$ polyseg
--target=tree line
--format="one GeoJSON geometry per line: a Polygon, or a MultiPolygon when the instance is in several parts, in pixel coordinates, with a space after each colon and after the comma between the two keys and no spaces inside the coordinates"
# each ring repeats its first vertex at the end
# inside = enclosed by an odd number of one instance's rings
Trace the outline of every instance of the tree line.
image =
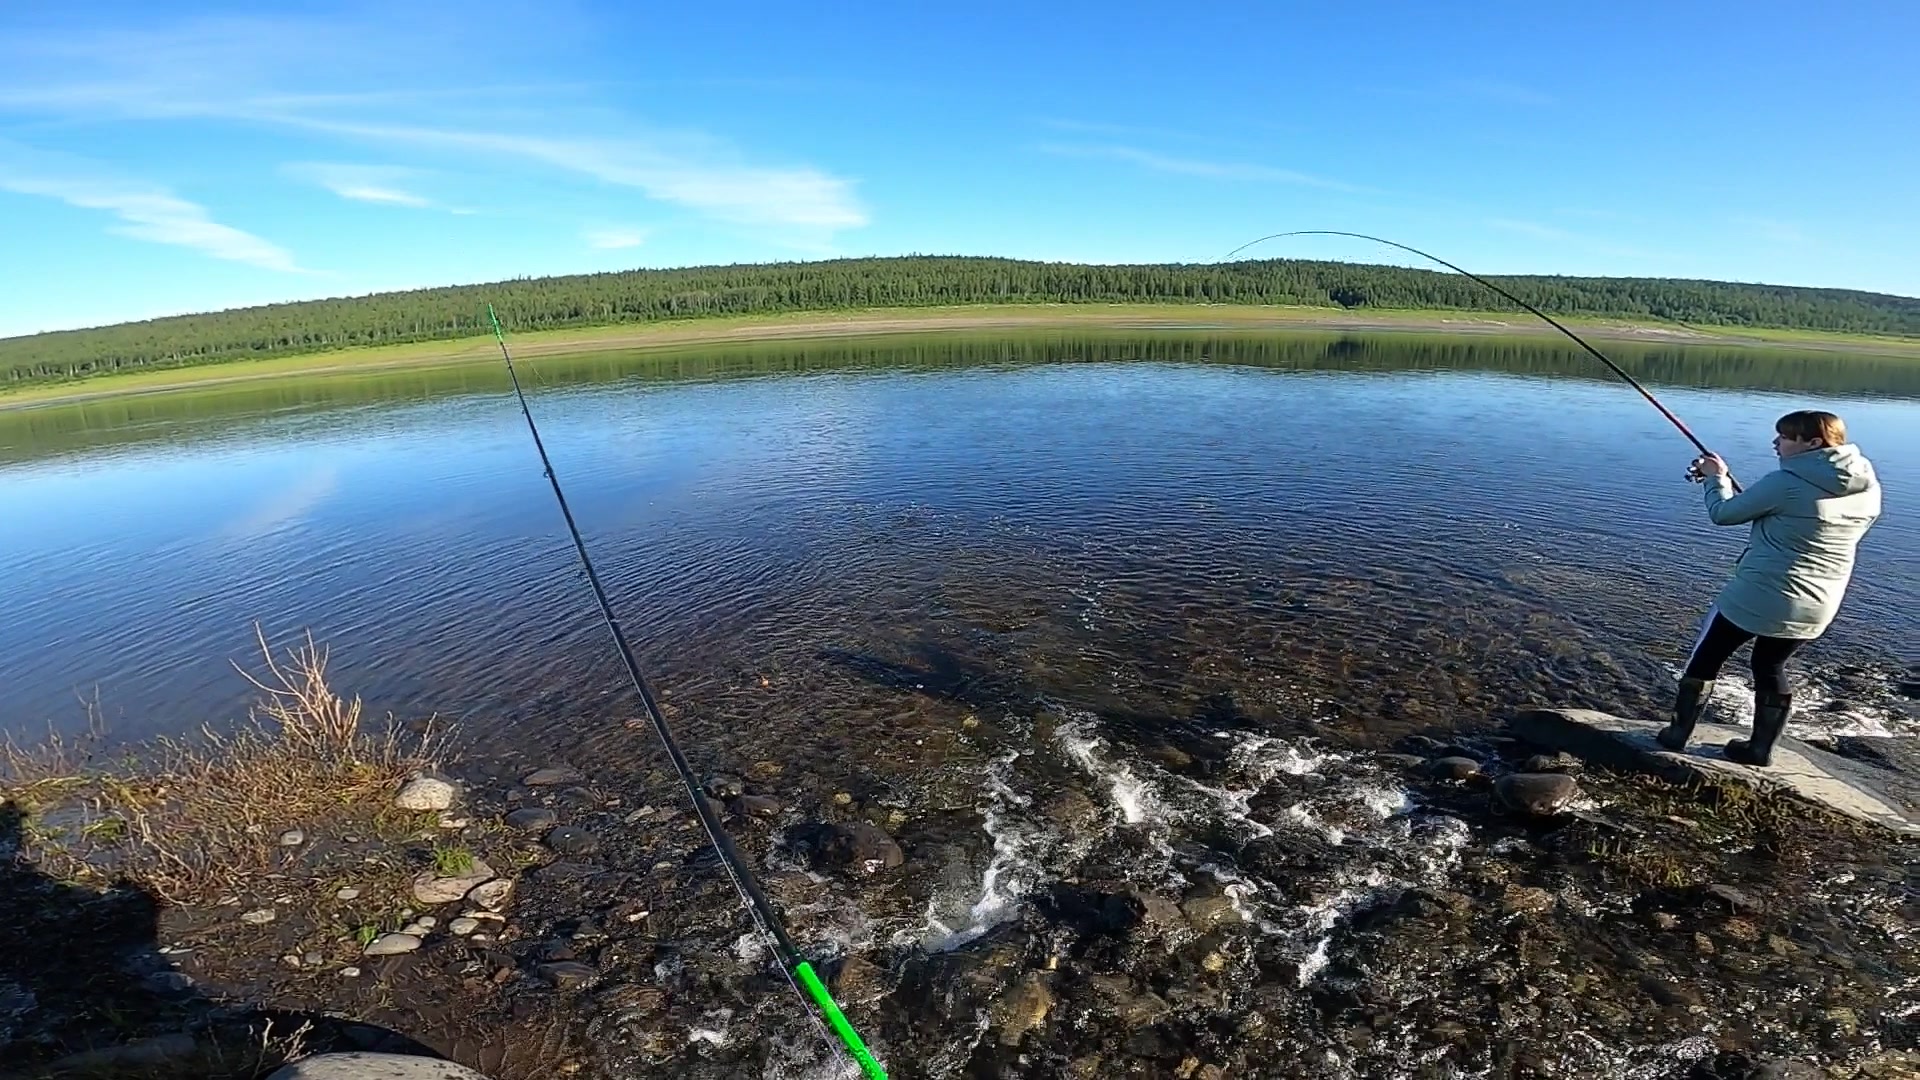
{"type": "MultiPolygon", "coordinates": [[[[1222,264],[1085,265],[977,257],[907,256],[570,275],[269,305],[0,340],[0,371],[8,384],[83,377],[108,372],[296,354],[354,346],[452,339],[487,333],[485,306],[492,302],[509,331],[586,327],[730,315],[998,303],[1194,303],[1517,311],[1513,304],[1459,275],[1391,266],[1302,260],[1253,260],[1222,264]]],[[[1504,276],[1490,279],[1549,313],[1719,326],[1800,329],[1920,336],[1920,299],[1856,291],[1676,279],[1504,276]]]]}

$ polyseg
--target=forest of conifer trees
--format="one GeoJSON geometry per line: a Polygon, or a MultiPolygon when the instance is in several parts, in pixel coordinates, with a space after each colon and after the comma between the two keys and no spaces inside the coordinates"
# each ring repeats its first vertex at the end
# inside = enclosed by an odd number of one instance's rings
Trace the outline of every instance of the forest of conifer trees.
{"type": "MultiPolygon", "coordinates": [[[[1491,311],[1518,310],[1477,283],[1454,274],[1389,266],[1297,260],[1264,260],[1217,264],[1084,265],[991,258],[915,256],[617,272],[530,279],[271,305],[0,340],[0,385],[66,379],[108,372],[296,354],[350,346],[460,338],[485,333],[485,305],[492,303],[511,332],[731,315],[975,304],[1060,303],[1195,303],[1491,311]]],[[[1517,276],[1491,279],[1550,313],[1700,325],[1798,329],[1920,336],[1920,299],[1854,291],[1686,280],[1517,276]]]]}

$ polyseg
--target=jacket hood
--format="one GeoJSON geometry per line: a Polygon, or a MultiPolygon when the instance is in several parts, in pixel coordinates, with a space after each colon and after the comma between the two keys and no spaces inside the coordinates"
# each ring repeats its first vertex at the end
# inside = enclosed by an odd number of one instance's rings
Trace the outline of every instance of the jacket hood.
{"type": "Polygon", "coordinates": [[[1872,464],[1853,443],[1803,452],[1780,462],[1782,469],[1832,495],[1849,495],[1865,491],[1875,485],[1876,477],[1872,464]]]}

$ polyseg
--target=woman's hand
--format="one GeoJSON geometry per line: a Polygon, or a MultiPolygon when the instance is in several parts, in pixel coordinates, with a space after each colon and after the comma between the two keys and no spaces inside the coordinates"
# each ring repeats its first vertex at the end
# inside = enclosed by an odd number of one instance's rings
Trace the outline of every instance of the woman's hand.
{"type": "Polygon", "coordinates": [[[1726,476],[1730,470],[1726,463],[1719,455],[1709,452],[1694,460],[1690,465],[1689,477],[1695,479],[1714,478],[1726,476]]]}

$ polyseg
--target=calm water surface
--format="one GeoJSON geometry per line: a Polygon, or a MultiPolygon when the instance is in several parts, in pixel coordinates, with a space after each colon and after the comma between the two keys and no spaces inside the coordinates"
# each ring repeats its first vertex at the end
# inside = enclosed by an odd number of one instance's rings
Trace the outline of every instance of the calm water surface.
{"type": "MultiPolygon", "coordinates": [[[[1411,982],[1406,1008],[1357,1049],[1320,1023],[1316,995],[1371,969],[1354,914],[1510,853],[1358,752],[1412,730],[1476,724],[1540,700],[1654,715],[1746,532],[1707,524],[1698,488],[1680,479],[1692,448],[1631,390],[1555,344],[1499,339],[1134,332],[1108,335],[936,336],[543,360],[527,366],[534,412],[610,594],[698,767],[752,774],[800,820],[841,791],[884,810],[914,872],[871,888],[816,882],[789,915],[796,939],[889,965],[905,955],[968,957],[1049,883],[1114,877],[1174,898],[1208,880],[1230,890],[1259,942],[1223,977],[1276,1022],[1239,1052],[1272,1062],[1328,1061],[1325,1075],[1487,1074],[1492,1059],[1449,1045],[1423,1004],[1481,993],[1480,960],[1411,982]],[[1261,863],[1251,839],[1319,856],[1261,863]]],[[[635,707],[502,372],[468,367],[228,388],[0,414],[0,726],[21,736],[83,729],[92,700],[117,739],[189,731],[243,715],[250,689],[232,664],[258,670],[253,624],[284,645],[306,630],[332,649],[334,681],[378,712],[453,719],[482,770],[571,761],[636,803],[683,801],[635,707]]],[[[1843,618],[1799,666],[1808,708],[1797,731],[1876,732],[1912,725],[1893,688],[1920,628],[1920,534],[1905,494],[1920,468],[1920,364],[1857,357],[1619,347],[1615,351],[1748,480],[1768,470],[1772,419],[1809,404],[1841,412],[1886,479],[1887,514],[1868,537],[1843,618]]],[[[1592,942],[1567,946],[1597,987],[1499,1021],[1493,1043],[1529,1046],[1569,1076],[1666,1076],[1704,1050],[1699,1016],[1608,1007],[1637,993],[1592,942]]],[[[685,1049],[681,1058],[639,1055],[624,1076],[818,1075],[818,1039],[780,995],[737,1014],[687,984],[676,1013],[641,1034],[685,1049]]],[[[885,1024],[878,1049],[906,1076],[992,1075],[976,1022],[963,1016],[937,1039],[885,1024]]],[[[699,976],[753,967],[742,917],[719,900],[677,922],[675,947],[699,976]]],[[[1804,1037],[1803,972],[1779,986],[1737,978],[1723,1014],[1804,1037]]],[[[1900,902],[1859,883],[1847,911],[1900,902]]],[[[1896,978],[1884,985],[1888,1016],[1910,1011],[1896,978]]],[[[1729,678],[1722,702],[1738,716],[1743,686],[1729,678]]]]}

